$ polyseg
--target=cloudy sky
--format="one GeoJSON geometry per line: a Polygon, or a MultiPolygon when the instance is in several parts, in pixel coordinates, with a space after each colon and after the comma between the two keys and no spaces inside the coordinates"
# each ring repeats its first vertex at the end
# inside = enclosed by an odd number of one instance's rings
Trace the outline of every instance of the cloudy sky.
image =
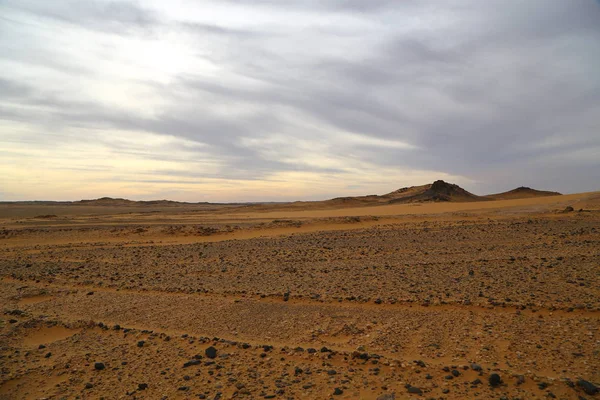
{"type": "Polygon", "coordinates": [[[453,181],[478,194],[507,190],[522,185],[565,192],[600,190],[600,2],[593,0],[421,0],[143,0],[0,0],[0,200],[65,200],[108,196],[138,199],[170,199],[192,201],[240,201],[318,199],[344,195],[382,193],[439,179],[453,181]]]}

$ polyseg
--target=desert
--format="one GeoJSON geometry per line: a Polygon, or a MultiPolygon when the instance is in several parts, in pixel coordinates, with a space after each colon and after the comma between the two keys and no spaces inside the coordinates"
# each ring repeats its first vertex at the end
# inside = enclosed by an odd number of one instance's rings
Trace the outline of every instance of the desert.
{"type": "Polygon", "coordinates": [[[0,400],[600,400],[600,0],[0,0],[0,400]]]}
{"type": "Polygon", "coordinates": [[[600,192],[566,195],[528,190],[492,198],[474,196],[455,185],[440,181],[387,195],[316,202],[220,205],[122,201],[105,199],[82,203],[4,203],[0,205],[0,293],[3,314],[0,327],[2,377],[0,399],[76,398],[223,399],[245,398],[304,399],[526,399],[545,398],[578,399],[596,397],[599,378],[600,275],[598,271],[600,240],[600,192]]]}

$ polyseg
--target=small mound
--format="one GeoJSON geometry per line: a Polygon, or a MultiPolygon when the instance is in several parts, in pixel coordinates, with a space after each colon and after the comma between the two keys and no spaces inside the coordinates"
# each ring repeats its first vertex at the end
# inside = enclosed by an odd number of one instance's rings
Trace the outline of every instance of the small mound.
{"type": "Polygon", "coordinates": [[[557,196],[562,194],[558,192],[548,191],[544,191],[533,189],[529,187],[522,186],[515,189],[505,192],[483,196],[489,199],[498,200],[518,199],[525,198],[543,197],[550,196],[557,196]]]}
{"type": "Polygon", "coordinates": [[[465,202],[487,200],[469,192],[455,184],[448,183],[442,180],[437,180],[431,184],[417,187],[404,188],[386,195],[393,198],[389,202],[389,204],[420,202],[465,202]]]}

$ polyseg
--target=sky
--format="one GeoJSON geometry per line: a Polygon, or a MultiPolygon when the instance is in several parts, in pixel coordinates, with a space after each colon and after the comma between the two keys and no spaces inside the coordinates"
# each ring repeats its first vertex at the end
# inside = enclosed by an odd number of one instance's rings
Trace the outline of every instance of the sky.
{"type": "Polygon", "coordinates": [[[112,0],[0,0],[0,200],[72,200],[110,197],[218,202],[312,200],[351,195],[382,194],[404,187],[445,179],[480,195],[525,186],[568,193],[600,190],[600,2],[593,0],[417,0],[112,0]]]}

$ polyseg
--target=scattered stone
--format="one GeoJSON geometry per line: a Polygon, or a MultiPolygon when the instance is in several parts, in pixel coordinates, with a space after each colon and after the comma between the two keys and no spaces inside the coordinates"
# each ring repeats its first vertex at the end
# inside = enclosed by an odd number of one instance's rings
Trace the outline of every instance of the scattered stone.
{"type": "Polygon", "coordinates": [[[482,367],[478,364],[474,363],[471,364],[471,369],[473,369],[475,371],[482,371],[482,367]]]}
{"type": "Polygon", "coordinates": [[[420,388],[412,386],[407,387],[408,393],[421,395],[422,394],[422,390],[420,388]]]}
{"type": "Polygon", "coordinates": [[[139,385],[138,383],[138,390],[144,390],[148,388],[148,384],[144,383],[140,383],[139,385]]]}
{"type": "Polygon", "coordinates": [[[217,357],[217,350],[212,345],[205,350],[205,354],[207,358],[213,359],[217,357]]]}
{"type": "Polygon", "coordinates": [[[577,385],[587,394],[590,395],[594,395],[600,391],[600,389],[594,384],[588,381],[581,379],[577,381],[577,385]]]}
{"type": "Polygon", "coordinates": [[[105,364],[101,362],[96,362],[94,365],[95,370],[104,370],[105,368],[105,364]]]}
{"type": "Polygon", "coordinates": [[[94,385],[93,384],[88,382],[87,384],[86,382],[85,388],[88,389],[92,389],[94,385]]]}
{"type": "Polygon", "coordinates": [[[490,386],[495,387],[499,386],[502,382],[500,375],[496,373],[492,373],[489,378],[489,382],[490,386]]]}
{"type": "Polygon", "coordinates": [[[343,390],[340,388],[335,388],[334,391],[333,395],[341,395],[343,394],[343,390]]]}
{"type": "Polygon", "coordinates": [[[184,362],[183,368],[187,368],[191,366],[200,365],[201,363],[201,361],[197,359],[194,359],[189,361],[185,363],[184,362]]]}

